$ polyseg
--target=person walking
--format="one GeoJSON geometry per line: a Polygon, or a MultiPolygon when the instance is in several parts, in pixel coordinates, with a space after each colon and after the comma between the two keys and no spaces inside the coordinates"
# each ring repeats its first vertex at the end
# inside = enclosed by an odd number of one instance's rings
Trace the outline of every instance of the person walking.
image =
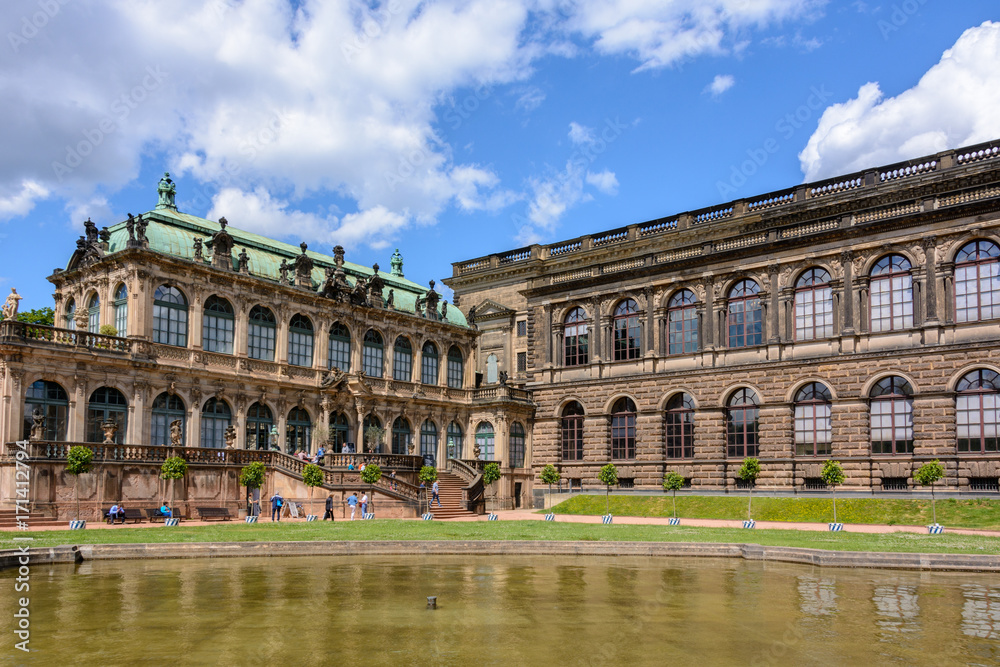
{"type": "Polygon", "coordinates": [[[437,480],[435,480],[432,485],[432,499],[431,504],[432,506],[435,500],[440,508],[441,504],[439,496],[439,485],[437,480]]]}
{"type": "Polygon", "coordinates": [[[333,497],[333,493],[330,493],[327,498],[325,502],[325,513],[323,517],[324,522],[328,518],[332,521],[334,521],[333,510],[334,501],[333,497]]]}
{"type": "Polygon", "coordinates": [[[368,511],[368,503],[369,501],[367,493],[363,493],[361,500],[361,506],[362,518],[368,511]]]}
{"type": "Polygon", "coordinates": [[[354,521],[355,517],[355,512],[357,507],[358,501],[356,494],[352,492],[351,496],[348,498],[347,502],[351,512],[350,520],[354,521]]]}
{"type": "Polygon", "coordinates": [[[276,491],[274,495],[270,499],[272,507],[271,521],[280,521],[282,508],[283,508],[284,501],[280,493],[276,491]],[[276,515],[278,519],[274,519],[276,515]]]}

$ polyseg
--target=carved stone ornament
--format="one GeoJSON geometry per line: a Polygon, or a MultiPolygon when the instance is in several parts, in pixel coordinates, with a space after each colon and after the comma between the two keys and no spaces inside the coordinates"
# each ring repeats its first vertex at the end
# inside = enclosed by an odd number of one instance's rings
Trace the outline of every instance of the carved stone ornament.
{"type": "Polygon", "coordinates": [[[2,320],[16,320],[19,308],[19,302],[23,297],[17,294],[16,289],[12,287],[11,292],[7,297],[2,309],[2,320]]]}
{"type": "Polygon", "coordinates": [[[102,444],[115,444],[115,437],[119,427],[116,421],[112,419],[109,419],[102,422],[100,426],[104,435],[104,440],[102,444]]]}
{"type": "Polygon", "coordinates": [[[36,407],[32,413],[32,423],[30,435],[30,440],[35,441],[43,440],[45,437],[45,416],[40,408],[36,407]]]}
{"type": "Polygon", "coordinates": [[[176,447],[181,446],[182,435],[181,420],[173,420],[170,424],[170,436],[171,446],[176,447]]]}
{"type": "Polygon", "coordinates": [[[224,433],[224,437],[226,445],[226,450],[235,450],[237,437],[236,426],[231,425],[226,428],[224,433]]]}

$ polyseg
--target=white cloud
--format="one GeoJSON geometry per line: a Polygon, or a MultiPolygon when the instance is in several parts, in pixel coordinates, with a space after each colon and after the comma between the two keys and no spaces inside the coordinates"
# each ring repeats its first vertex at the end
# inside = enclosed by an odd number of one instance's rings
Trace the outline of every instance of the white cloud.
{"type": "Polygon", "coordinates": [[[544,91],[534,85],[517,91],[518,98],[515,104],[515,108],[520,109],[526,112],[531,112],[540,106],[546,98],[544,91]]]}
{"type": "Polygon", "coordinates": [[[915,86],[894,97],[886,98],[877,83],[868,83],[861,87],[856,98],[828,107],[821,117],[816,130],[799,156],[805,180],[810,181],[913,158],[947,149],[990,140],[1000,135],[1000,70],[1000,22],[988,22],[967,30],[915,86]]]}
{"type": "Polygon", "coordinates": [[[616,195],[619,183],[613,171],[590,172],[585,169],[586,161],[578,159],[569,159],[563,170],[544,178],[531,179],[529,185],[532,192],[532,198],[528,205],[526,223],[520,226],[516,239],[521,246],[539,242],[554,231],[558,223],[567,211],[578,204],[591,201],[595,198],[586,188],[587,184],[602,194],[612,196],[616,195]]]}
{"type": "Polygon", "coordinates": [[[46,199],[50,194],[47,188],[35,181],[26,179],[21,181],[20,186],[16,191],[6,195],[0,194],[0,220],[21,216],[25,215],[33,209],[37,201],[46,199]]]}
{"type": "Polygon", "coordinates": [[[613,196],[617,194],[619,183],[613,171],[605,170],[598,173],[587,172],[586,177],[586,182],[603,194],[613,196]]]}
{"type": "Polygon", "coordinates": [[[731,88],[735,83],[735,78],[731,75],[716,75],[711,83],[705,88],[703,92],[710,93],[712,96],[717,97],[731,88]]]}
{"type": "Polygon", "coordinates": [[[575,144],[583,144],[595,142],[593,129],[579,124],[575,122],[570,122],[568,135],[571,141],[575,144]]]}

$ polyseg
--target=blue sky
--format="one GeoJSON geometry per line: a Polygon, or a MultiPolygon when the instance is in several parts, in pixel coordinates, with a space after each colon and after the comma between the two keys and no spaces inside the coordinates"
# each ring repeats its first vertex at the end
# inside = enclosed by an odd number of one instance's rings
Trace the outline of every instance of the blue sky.
{"type": "Polygon", "coordinates": [[[232,225],[326,252],[340,242],[353,262],[386,266],[394,248],[401,248],[406,276],[421,283],[451,275],[451,262],[634,223],[1000,136],[1000,9],[995,2],[914,0],[891,3],[808,0],[505,0],[349,2],[291,2],[287,0],[179,0],[169,3],[97,0],[19,0],[5,3],[0,57],[0,289],[17,286],[27,309],[52,304],[46,276],[67,262],[87,216],[106,226],[156,205],[155,183],[166,169],[177,179],[180,210],[214,219],[225,215],[232,225]]]}

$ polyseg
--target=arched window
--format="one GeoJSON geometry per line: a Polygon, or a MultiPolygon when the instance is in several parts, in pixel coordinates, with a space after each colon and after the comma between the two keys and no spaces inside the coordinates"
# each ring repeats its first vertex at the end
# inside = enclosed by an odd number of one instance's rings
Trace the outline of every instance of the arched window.
{"type": "Polygon", "coordinates": [[[584,430],[584,410],[581,404],[575,400],[565,406],[562,412],[562,460],[569,461],[583,460],[584,430]]]}
{"type": "Polygon", "coordinates": [[[667,458],[692,458],[694,454],[694,445],[693,441],[694,429],[694,400],[689,394],[681,393],[673,396],[667,403],[665,415],[665,449],[667,458]]]}
{"type": "Polygon", "coordinates": [[[613,325],[614,329],[613,340],[614,360],[626,360],[638,358],[640,354],[640,348],[641,332],[637,306],[636,302],[632,299],[625,299],[615,308],[613,325]]]}
{"type": "Polygon", "coordinates": [[[509,440],[510,468],[524,468],[526,444],[526,436],[524,428],[519,422],[514,422],[511,426],[509,440]]]}
{"type": "Polygon", "coordinates": [[[794,418],[795,450],[796,456],[827,456],[831,454],[832,437],[831,418],[831,406],[832,396],[828,388],[823,384],[814,382],[806,385],[797,392],[794,401],[794,418]]]}
{"type": "Polygon", "coordinates": [[[370,377],[382,377],[383,373],[383,340],[381,334],[373,329],[369,329],[364,336],[362,363],[363,372],[370,377]]]}
{"type": "Polygon", "coordinates": [[[575,307],[569,312],[564,321],[564,360],[565,366],[586,365],[589,361],[589,325],[586,313],[583,308],[575,307]]]}
{"type": "Polygon", "coordinates": [[[114,308],[115,327],[117,331],[117,335],[125,338],[128,334],[128,289],[124,283],[119,285],[115,293],[114,308]]]}
{"type": "Polygon", "coordinates": [[[1000,312],[1000,248],[995,243],[983,240],[969,242],[959,250],[955,262],[955,278],[956,322],[971,322],[999,318],[1000,312]]]}
{"type": "Polygon", "coordinates": [[[298,366],[311,367],[313,362],[313,326],[309,318],[301,314],[297,314],[290,319],[288,338],[288,364],[298,366]]]}
{"type": "Polygon", "coordinates": [[[91,333],[99,333],[100,325],[100,300],[99,295],[95,293],[91,298],[88,305],[88,331],[91,333]]]}
{"type": "Polygon", "coordinates": [[[870,291],[870,320],[872,333],[905,329],[913,326],[913,293],[910,261],[900,255],[889,255],[880,259],[874,266],[871,272],[870,291]]]}
{"type": "Polygon", "coordinates": [[[309,413],[303,408],[299,407],[295,407],[289,412],[286,423],[286,453],[293,454],[300,450],[307,452],[311,452],[311,421],[309,413]]]}
{"type": "Polygon", "coordinates": [[[1000,400],[1000,376],[992,370],[977,370],[966,374],[960,380],[957,386],[958,395],[956,408],[957,426],[957,452],[980,453],[1000,451],[998,433],[1000,433],[1000,400]]]}
{"type": "Polygon", "coordinates": [[[479,460],[493,461],[495,452],[495,434],[493,425],[488,422],[480,422],[476,429],[475,438],[475,442],[480,450],[479,460]]]}
{"type": "Polygon", "coordinates": [[[217,296],[211,296],[205,302],[202,327],[203,337],[202,347],[205,351],[223,354],[233,354],[234,320],[234,314],[232,306],[227,300],[217,296]]]}
{"type": "Polygon", "coordinates": [[[350,430],[348,418],[343,413],[337,412],[332,412],[329,417],[329,443],[332,452],[337,453],[343,452],[344,446],[350,442],[350,430]]]}
{"type": "Polygon", "coordinates": [[[683,289],[674,294],[668,302],[668,320],[669,354],[683,354],[696,352],[698,348],[697,298],[691,290],[683,289]]]}
{"type": "Polygon", "coordinates": [[[188,304],[184,295],[175,287],[168,285],[162,285],[154,292],[153,311],[153,342],[180,347],[187,347],[188,304]]]}
{"type": "Polygon", "coordinates": [[[276,343],[276,318],[270,309],[260,305],[256,305],[250,310],[248,322],[248,358],[274,362],[276,343]]]}
{"type": "Polygon", "coordinates": [[[97,443],[104,443],[104,432],[100,425],[107,420],[116,421],[118,428],[115,437],[115,444],[124,444],[127,425],[127,416],[128,404],[123,394],[116,389],[109,387],[101,387],[93,392],[88,403],[86,430],[87,437],[86,442],[97,443]]]}
{"type": "Polygon", "coordinates": [[[65,441],[67,429],[68,395],[60,385],[54,382],[42,380],[38,380],[27,387],[24,406],[24,432],[23,439],[30,439],[33,422],[33,415],[36,409],[44,416],[44,432],[43,439],[51,441],[65,441]]]}
{"type": "Polygon", "coordinates": [[[256,402],[248,408],[246,419],[246,445],[247,449],[264,450],[271,450],[270,435],[274,422],[272,411],[268,406],[260,402],[256,402]]]}
{"type": "Polygon", "coordinates": [[[486,373],[486,382],[490,384],[496,383],[498,380],[498,360],[496,354],[490,354],[487,356],[486,373]]]}
{"type": "Polygon", "coordinates": [[[423,458],[425,465],[436,466],[436,457],[438,433],[435,424],[429,420],[426,420],[421,427],[420,438],[420,453],[423,458]]]}
{"type": "Polygon", "coordinates": [[[729,292],[727,319],[729,348],[741,348],[754,346],[762,344],[762,307],[757,283],[751,280],[744,279],[739,281],[729,292]]]}
{"type": "Polygon", "coordinates": [[[447,381],[448,387],[460,389],[463,387],[464,365],[464,358],[460,349],[453,344],[448,351],[447,360],[447,381]]]}
{"type": "Polygon", "coordinates": [[[392,426],[391,447],[391,453],[404,455],[409,454],[409,446],[411,442],[411,429],[408,420],[402,417],[397,417],[394,421],[392,426]]]}
{"type": "Polygon", "coordinates": [[[181,444],[183,445],[185,441],[186,410],[183,402],[179,396],[164,391],[155,398],[151,407],[151,445],[172,445],[170,435],[171,431],[170,427],[173,422],[179,420],[181,432],[181,444]]]}
{"type": "Polygon", "coordinates": [[[374,414],[369,414],[364,418],[362,431],[360,437],[363,441],[363,446],[365,451],[369,451],[373,453],[381,453],[383,444],[384,436],[377,440],[370,440],[373,436],[369,434],[369,429],[382,429],[382,424],[380,419],[374,414]]]}
{"type": "Polygon", "coordinates": [[[350,371],[351,337],[348,328],[340,322],[336,322],[331,327],[329,331],[328,356],[328,369],[337,368],[346,373],[350,371]]]}
{"type": "Polygon", "coordinates": [[[403,336],[398,336],[394,345],[394,352],[393,379],[398,381],[409,382],[412,378],[412,347],[409,339],[403,336]]]}
{"type": "Polygon", "coordinates": [[[795,340],[813,340],[833,336],[833,301],[829,273],[821,268],[812,268],[805,271],[797,280],[795,290],[795,340]]]}
{"type": "Polygon", "coordinates": [[[612,459],[635,459],[636,443],[635,436],[636,414],[637,410],[633,401],[625,396],[615,402],[612,408],[611,427],[611,449],[612,459]]]}
{"type": "Polygon", "coordinates": [[[64,328],[71,330],[76,330],[76,320],[75,322],[76,309],[75,300],[70,299],[67,304],[65,313],[64,324],[64,328]]]}
{"type": "Polygon", "coordinates": [[[201,413],[201,447],[221,449],[225,447],[225,431],[231,424],[231,410],[227,403],[223,400],[212,397],[207,400],[203,406],[201,413]]]}
{"type": "Polygon", "coordinates": [[[448,458],[453,458],[460,459],[463,455],[463,432],[458,423],[453,421],[449,425],[447,429],[447,454],[448,458]]]}
{"type": "Polygon", "coordinates": [[[438,351],[436,345],[432,342],[428,341],[422,346],[421,367],[421,380],[422,384],[435,385],[438,383],[439,365],[438,351]]]}
{"type": "Polygon", "coordinates": [[[913,452],[913,428],[912,387],[905,379],[895,376],[889,376],[877,382],[870,392],[870,425],[872,449],[872,454],[901,454],[913,452]]]}
{"type": "Polygon", "coordinates": [[[758,426],[759,412],[757,395],[750,389],[742,388],[733,393],[727,404],[726,416],[727,428],[727,456],[736,458],[753,457],[758,456],[759,449],[758,434],[758,426]]]}

